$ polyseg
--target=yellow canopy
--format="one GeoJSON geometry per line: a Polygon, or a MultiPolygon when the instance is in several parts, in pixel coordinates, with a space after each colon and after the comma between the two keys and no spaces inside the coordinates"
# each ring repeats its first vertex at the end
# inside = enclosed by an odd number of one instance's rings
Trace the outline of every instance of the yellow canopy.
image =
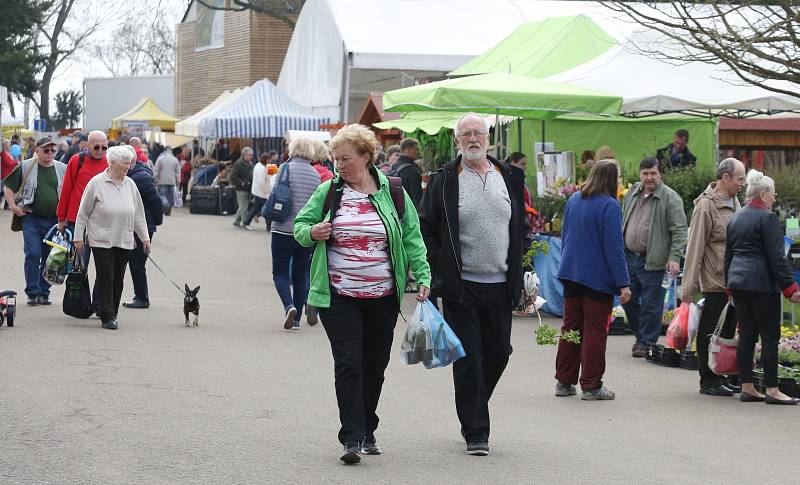
{"type": "Polygon", "coordinates": [[[180,146],[182,146],[192,141],[195,137],[168,132],[161,132],[146,130],[145,133],[145,137],[148,142],[156,142],[164,146],[169,146],[174,148],[180,146]]]}
{"type": "Polygon", "coordinates": [[[131,110],[117,117],[112,120],[112,128],[119,129],[123,128],[123,123],[130,121],[142,121],[147,122],[150,128],[159,127],[163,130],[174,130],[175,124],[179,119],[169,115],[159,108],[157,104],[149,97],[143,97],[131,110]]]}

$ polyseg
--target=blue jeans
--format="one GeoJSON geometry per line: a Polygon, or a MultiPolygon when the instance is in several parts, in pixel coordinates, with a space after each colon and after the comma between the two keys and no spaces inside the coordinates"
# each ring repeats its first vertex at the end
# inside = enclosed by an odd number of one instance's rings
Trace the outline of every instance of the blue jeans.
{"type": "Polygon", "coordinates": [[[281,234],[273,233],[271,245],[273,276],[273,280],[277,291],[281,299],[285,311],[292,307],[296,308],[297,312],[295,319],[298,323],[308,296],[310,281],[310,265],[313,249],[301,246],[292,236],[281,234]]]}
{"type": "Polygon", "coordinates": [[[653,271],[645,270],[645,258],[626,250],[626,258],[630,281],[631,298],[628,303],[623,306],[631,328],[638,342],[647,345],[657,343],[660,334],[665,294],[666,290],[661,286],[665,272],[664,269],[653,271]]]}
{"type": "Polygon", "coordinates": [[[170,214],[172,208],[174,203],[175,185],[158,185],[158,193],[162,196],[162,204],[165,214],[170,214]],[[164,204],[164,199],[166,199],[166,204],[164,204]]]}
{"type": "Polygon", "coordinates": [[[43,270],[50,247],[43,243],[43,239],[46,234],[57,222],[57,217],[42,217],[32,214],[27,214],[22,220],[24,247],[24,270],[26,283],[25,292],[30,299],[39,296],[49,297],[51,285],[43,278],[43,270]]]}

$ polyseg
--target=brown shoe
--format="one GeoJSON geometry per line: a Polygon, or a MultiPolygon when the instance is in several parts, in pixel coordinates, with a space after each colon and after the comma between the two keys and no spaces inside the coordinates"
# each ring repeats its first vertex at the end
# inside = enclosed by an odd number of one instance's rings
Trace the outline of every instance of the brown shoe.
{"type": "Polygon", "coordinates": [[[632,350],[632,356],[635,358],[645,358],[647,355],[647,348],[644,344],[640,344],[636,346],[636,348],[632,350]]]}
{"type": "Polygon", "coordinates": [[[635,341],[631,348],[631,350],[632,352],[636,350],[638,348],[639,344],[639,342],[637,341],[635,341]]]}

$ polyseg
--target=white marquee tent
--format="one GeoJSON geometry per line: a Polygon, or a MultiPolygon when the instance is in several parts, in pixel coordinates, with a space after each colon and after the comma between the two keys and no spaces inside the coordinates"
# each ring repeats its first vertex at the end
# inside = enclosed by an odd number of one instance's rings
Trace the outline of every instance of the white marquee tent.
{"type": "Polygon", "coordinates": [[[572,2],[517,0],[308,0],[300,13],[284,62],[278,83],[280,89],[318,115],[333,120],[354,120],[370,92],[383,92],[412,85],[417,78],[439,78],[489,49],[524,22],[556,16],[587,14],[613,36],[621,39],[634,29],[634,25],[616,18],[614,14],[595,2],[572,2]]]}
{"type": "Polygon", "coordinates": [[[570,70],[550,77],[551,80],[623,96],[622,113],[630,115],[649,115],[658,113],[673,112],[702,115],[749,116],[771,115],[783,112],[800,110],[800,98],[778,94],[756,86],[744,84],[733,72],[720,66],[698,62],[675,64],[648,56],[640,52],[634,45],[651,48],[667,41],[661,34],[651,31],[642,31],[631,34],[630,40],[589,62],[570,70]]]}
{"type": "Polygon", "coordinates": [[[240,96],[247,88],[240,88],[232,91],[223,91],[217,98],[204,108],[196,113],[175,124],[175,133],[177,134],[195,137],[199,137],[199,127],[202,120],[213,115],[213,114],[231,103],[240,96]]]}
{"type": "Polygon", "coordinates": [[[310,112],[281,92],[268,79],[262,79],[251,86],[235,99],[203,118],[199,125],[199,136],[213,138],[269,138],[282,137],[287,130],[303,130],[314,131],[319,130],[321,124],[329,121],[310,112]]]}

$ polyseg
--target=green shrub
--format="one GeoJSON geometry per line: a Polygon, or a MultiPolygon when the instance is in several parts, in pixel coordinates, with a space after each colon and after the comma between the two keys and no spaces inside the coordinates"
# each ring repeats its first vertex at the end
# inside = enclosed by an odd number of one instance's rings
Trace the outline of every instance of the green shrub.
{"type": "Polygon", "coordinates": [[[788,215],[796,215],[800,209],[800,166],[796,165],[788,165],[781,163],[773,163],[764,168],[764,173],[775,180],[775,187],[777,194],[777,205],[782,211],[788,215]]]}
{"type": "Polygon", "coordinates": [[[686,168],[671,168],[664,171],[663,177],[664,183],[678,193],[683,201],[685,213],[689,222],[694,206],[694,201],[707,187],[710,183],[714,181],[714,176],[707,171],[699,170],[695,167],[690,167],[686,168]]]}

